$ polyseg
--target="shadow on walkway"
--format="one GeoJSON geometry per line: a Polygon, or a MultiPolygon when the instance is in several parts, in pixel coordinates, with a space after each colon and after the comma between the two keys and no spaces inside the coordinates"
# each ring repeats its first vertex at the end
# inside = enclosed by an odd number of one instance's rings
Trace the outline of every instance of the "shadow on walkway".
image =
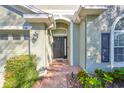
{"type": "Polygon", "coordinates": [[[48,72],[47,73],[44,77],[40,79],[34,84],[33,88],[65,88],[69,87],[67,85],[67,77],[66,79],[67,74],[71,74],[72,72],[77,73],[78,73],[79,69],[80,70],[82,69],[78,66],[71,66],[69,65],[67,60],[53,60],[53,61],[48,68],[48,72]]]}

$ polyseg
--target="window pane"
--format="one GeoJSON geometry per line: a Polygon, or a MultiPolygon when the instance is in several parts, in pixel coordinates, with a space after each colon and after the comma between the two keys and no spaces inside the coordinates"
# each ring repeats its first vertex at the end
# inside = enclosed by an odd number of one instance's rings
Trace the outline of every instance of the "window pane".
{"type": "Polygon", "coordinates": [[[117,46],[119,45],[118,42],[119,44],[118,40],[114,40],[114,45],[117,46]]]}
{"type": "Polygon", "coordinates": [[[124,32],[115,32],[114,35],[114,46],[124,46],[124,32]]]}
{"type": "Polygon", "coordinates": [[[119,34],[118,36],[119,33],[118,32],[114,32],[114,46],[118,46],[119,44],[118,40],[119,42],[119,34]]]}
{"type": "Polygon", "coordinates": [[[8,40],[8,34],[0,34],[0,40],[8,40]]]}
{"type": "Polygon", "coordinates": [[[21,38],[22,37],[18,34],[13,34],[13,40],[20,40],[21,38]]]}
{"type": "Polygon", "coordinates": [[[29,35],[27,34],[24,35],[24,40],[29,40],[29,35]]]}
{"type": "Polygon", "coordinates": [[[124,48],[121,48],[117,47],[119,48],[114,48],[114,61],[117,62],[124,62],[124,48]]]}
{"type": "Polygon", "coordinates": [[[124,40],[119,40],[119,46],[124,46],[124,40]]]}

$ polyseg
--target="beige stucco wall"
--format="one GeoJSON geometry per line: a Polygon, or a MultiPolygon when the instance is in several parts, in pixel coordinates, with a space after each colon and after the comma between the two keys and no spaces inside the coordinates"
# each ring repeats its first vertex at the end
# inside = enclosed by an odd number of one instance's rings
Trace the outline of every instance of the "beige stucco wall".
{"type": "Polygon", "coordinates": [[[34,25],[35,24],[32,25],[33,27],[30,32],[30,54],[32,54],[36,55],[37,59],[37,69],[39,72],[39,76],[42,76],[46,70],[47,67],[52,60],[52,54],[53,56],[52,51],[52,45],[51,47],[52,43],[52,38],[50,34],[48,34],[48,29],[47,31],[45,25],[42,25],[42,24],[38,26],[36,24],[34,25]],[[33,40],[33,38],[36,33],[38,35],[36,39],[37,40],[33,40]]]}
{"type": "MultiPolygon", "coordinates": [[[[109,62],[105,63],[101,62],[101,36],[102,30],[98,30],[97,28],[97,24],[95,27],[95,23],[98,17],[99,16],[87,16],[87,24],[86,28],[87,26],[86,32],[87,30],[87,50],[86,48],[87,52],[86,59],[87,60],[86,65],[86,69],[88,72],[92,72],[96,69],[98,68],[106,70],[110,70],[111,68],[111,63],[109,62]]],[[[104,23],[103,25],[105,25],[104,23]]]]}
{"type": "Polygon", "coordinates": [[[80,55],[80,60],[79,65],[84,69],[85,69],[85,65],[86,59],[85,61],[86,53],[85,48],[86,50],[85,46],[86,40],[86,33],[85,24],[85,20],[82,20],[80,24],[80,31],[79,29],[80,33],[79,32],[80,41],[79,39],[80,44],[80,48],[79,55],[80,53],[79,57],[80,55]]]}
{"type": "Polygon", "coordinates": [[[36,55],[37,59],[37,69],[39,72],[39,76],[43,75],[44,72],[46,72],[46,68],[52,60],[52,42],[52,38],[51,34],[48,33],[47,27],[45,27],[45,25],[41,23],[41,24],[30,23],[31,28],[30,29],[29,31],[25,30],[24,31],[24,26],[27,26],[27,24],[24,18],[20,15],[13,12],[12,11],[2,7],[1,5],[0,8],[0,25],[0,29],[3,29],[4,27],[4,30],[0,30],[0,34],[3,33],[3,34],[8,33],[9,35],[9,40],[0,40],[0,86],[1,88],[4,82],[4,67],[6,60],[10,57],[16,56],[17,55],[28,54],[32,54],[36,55]],[[22,34],[21,35],[21,40],[13,40],[12,33],[22,34]],[[28,40],[24,40],[23,34],[25,33],[30,35],[30,39],[28,40]],[[21,29],[21,30],[18,29],[22,28],[21,29]],[[34,38],[35,37],[37,38],[34,38]]]}
{"type": "Polygon", "coordinates": [[[47,31],[46,32],[46,41],[44,42],[46,42],[45,46],[46,56],[46,66],[50,66],[48,65],[52,62],[53,56],[53,52],[52,48],[53,38],[52,34],[50,30],[49,30],[47,31]]]}
{"type": "Polygon", "coordinates": [[[68,59],[70,64],[71,64],[70,61],[70,44],[71,46],[70,39],[70,28],[69,30],[70,25],[68,26],[67,35],[67,59],[68,59]]]}
{"type": "Polygon", "coordinates": [[[80,25],[78,24],[73,24],[73,65],[79,65],[80,61],[80,25]]]}

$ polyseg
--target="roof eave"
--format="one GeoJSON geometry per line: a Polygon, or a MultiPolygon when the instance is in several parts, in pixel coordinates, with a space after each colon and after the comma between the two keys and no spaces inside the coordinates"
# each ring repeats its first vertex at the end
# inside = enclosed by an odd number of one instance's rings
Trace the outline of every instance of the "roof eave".
{"type": "MultiPolygon", "coordinates": [[[[74,13],[73,20],[74,23],[80,23],[81,19],[81,16],[78,15],[80,15],[82,10],[91,10],[89,9],[94,10],[103,10],[104,11],[108,8],[104,6],[86,6],[80,5],[80,6],[76,12],[74,13]]],[[[87,15],[82,16],[85,17],[87,15]]],[[[92,15],[92,14],[91,13],[91,15],[92,15]]]]}
{"type": "Polygon", "coordinates": [[[44,13],[42,14],[23,14],[23,16],[26,20],[27,22],[32,23],[43,23],[47,25],[48,27],[48,29],[54,29],[55,27],[55,22],[53,18],[53,15],[44,13]]]}

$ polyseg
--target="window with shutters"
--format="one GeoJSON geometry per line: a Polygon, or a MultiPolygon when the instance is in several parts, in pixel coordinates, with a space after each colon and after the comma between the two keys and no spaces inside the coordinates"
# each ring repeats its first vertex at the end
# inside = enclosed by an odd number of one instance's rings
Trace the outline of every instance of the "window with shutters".
{"type": "Polygon", "coordinates": [[[101,36],[101,61],[104,62],[109,62],[110,60],[109,61],[110,55],[110,48],[109,50],[110,46],[110,33],[102,33],[101,36]]]}

